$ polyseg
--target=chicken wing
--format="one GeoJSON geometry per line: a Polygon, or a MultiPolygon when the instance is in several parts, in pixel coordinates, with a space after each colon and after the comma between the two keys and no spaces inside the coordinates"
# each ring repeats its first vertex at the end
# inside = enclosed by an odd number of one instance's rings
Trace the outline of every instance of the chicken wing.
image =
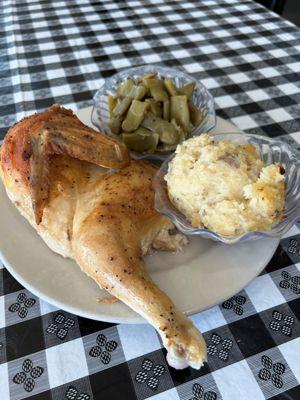
{"type": "Polygon", "coordinates": [[[47,112],[25,119],[10,129],[6,136],[1,151],[1,175],[8,195],[20,211],[31,223],[51,249],[65,257],[73,258],[84,272],[92,278],[103,288],[137,312],[156,328],[168,352],[167,357],[169,364],[177,368],[191,367],[199,369],[206,359],[206,347],[202,336],[190,320],[178,310],[167,295],[160,290],[147,273],[142,257],[152,246],[173,250],[184,245],[185,239],[180,235],[169,235],[168,231],[174,228],[169,220],[155,211],[153,205],[152,178],[156,167],[144,161],[129,161],[129,156],[125,147],[117,142],[83,125],[70,111],[54,106],[47,112]],[[106,170],[100,166],[122,168],[118,171],[106,170]]]}
{"type": "Polygon", "coordinates": [[[24,172],[28,173],[24,179],[29,181],[29,186],[32,204],[37,224],[41,222],[44,207],[47,202],[49,194],[49,161],[51,156],[55,154],[66,154],[77,159],[88,161],[95,164],[109,168],[121,168],[129,163],[129,157],[128,152],[125,146],[117,141],[98,134],[97,132],[81,123],[78,118],[74,118],[72,111],[61,108],[59,105],[55,104],[47,111],[22,120],[22,130],[20,131],[20,125],[16,125],[9,131],[7,140],[3,144],[4,150],[7,142],[11,145],[11,154],[7,157],[13,165],[17,161],[20,156],[24,161],[30,160],[29,165],[25,164],[27,168],[24,172]]]}

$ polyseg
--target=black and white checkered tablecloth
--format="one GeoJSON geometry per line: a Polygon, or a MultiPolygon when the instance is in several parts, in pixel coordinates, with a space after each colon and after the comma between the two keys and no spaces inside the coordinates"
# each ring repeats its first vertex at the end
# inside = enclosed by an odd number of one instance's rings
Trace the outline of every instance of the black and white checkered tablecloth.
{"type": "MultiPolygon", "coordinates": [[[[73,108],[91,105],[94,92],[106,78],[122,68],[141,64],[158,63],[184,70],[203,82],[215,97],[218,115],[230,120],[244,130],[279,137],[298,146],[300,142],[300,30],[250,0],[188,0],[184,1],[154,0],[101,1],[83,0],[3,0],[0,4],[0,95],[0,124],[2,138],[9,126],[25,115],[45,108],[56,102],[73,108]]],[[[35,400],[142,399],[149,398],[163,400],[221,400],[300,399],[300,230],[295,226],[282,241],[266,270],[240,293],[222,304],[191,318],[201,328],[207,342],[209,355],[208,364],[199,371],[190,369],[176,371],[168,366],[156,332],[149,326],[116,325],[87,320],[57,309],[34,296],[15,281],[5,268],[0,268],[0,400],[29,398],[35,400]]]]}

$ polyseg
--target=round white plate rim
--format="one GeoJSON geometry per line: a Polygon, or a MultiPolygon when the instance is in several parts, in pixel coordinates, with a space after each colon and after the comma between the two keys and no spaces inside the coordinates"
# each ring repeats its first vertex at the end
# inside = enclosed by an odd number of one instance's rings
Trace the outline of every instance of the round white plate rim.
{"type": "MultiPolygon", "coordinates": [[[[145,321],[138,315],[134,313],[132,316],[118,317],[105,315],[105,313],[101,314],[101,309],[97,313],[79,309],[71,304],[67,304],[47,295],[36,286],[31,285],[30,281],[26,280],[10,262],[4,251],[0,249],[0,258],[8,270],[15,278],[19,283],[30,291],[36,296],[60,309],[62,309],[74,314],[91,319],[114,323],[144,323],[145,321]]],[[[246,284],[250,283],[264,268],[272,257],[279,243],[279,239],[272,239],[270,242],[269,253],[260,267],[252,277],[252,278],[248,280],[246,284]]],[[[207,303],[205,307],[201,307],[201,305],[195,305],[193,309],[189,310],[188,315],[191,315],[209,308],[226,300],[230,296],[226,295],[227,296],[219,296],[217,301],[212,299],[207,303]]],[[[223,126],[222,131],[227,130],[231,132],[239,130],[228,122],[218,118],[217,126],[212,132],[218,132],[218,126],[223,126]]],[[[91,109],[90,107],[78,111],[78,115],[82,121],[90,125],[92,125],[89,118],[91,109]]],[[[235,294],[245,287],[245,282],[240,285],[236,285],[231,295],[235,294]]],[[[19,218],[23,218],[20,214],[19,218]]],[[[101,306],[106,307],[106,305],[102,305],[101,306]]],[[[25,220],[24,223],[28,223],[25,220]]]]}

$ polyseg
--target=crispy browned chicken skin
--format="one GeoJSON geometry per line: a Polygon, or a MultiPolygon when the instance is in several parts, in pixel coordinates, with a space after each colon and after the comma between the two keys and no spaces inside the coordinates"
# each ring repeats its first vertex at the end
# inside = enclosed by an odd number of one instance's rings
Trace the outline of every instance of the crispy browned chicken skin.
{"type": "Polygon", "coordinates": [[[151,246],[174,250],[182,244],[183,238],[177,235],[171,237],[167,233],[173,226],[171,222],[154,210],[151,183],[155,167],[144,161],[129,161],[128,151],[125,146],[82,124],[72,112],[55,105],[47,111],[24,119],[10,129],[6,136],[1,149],[1,176],[8,195],[22,214],[27,218],[51,249],[65,257],[73,258],[84,272],[94,279],[100,286],[125,303],[142,316],[157,329],[168,352],[168,362],[177,369],[189,366],[199,369],[206,359],[206,346],[200,333],[191,322],[176,308],[167,295],[160,290],[151,279],[146,270],[143,261],[143,256],[151,246]],[[106,170],[101,167],[112,168],[123,168],[118,171],[106,170]]]}

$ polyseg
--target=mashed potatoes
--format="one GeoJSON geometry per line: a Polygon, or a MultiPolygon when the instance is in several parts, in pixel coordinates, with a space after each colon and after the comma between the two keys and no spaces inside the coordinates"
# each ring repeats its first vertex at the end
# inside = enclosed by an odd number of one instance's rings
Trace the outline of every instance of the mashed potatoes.
{"type": "Polygon", "coordinates": [[[285,204],[285,184],[280,165],[273,164],[265,166],[254,146],[249,144],[239,145],[226,141],[215,142],[207,133],[190,139],[177,147],[176,154],[169,166],[168,172],[165,177],[167,184],[169,197],[173,204],[184,214],[194,227],[207,228],[223,235],[234,236],[250,231],[259,230],[267,230],[282,218],[285,204]]]}

